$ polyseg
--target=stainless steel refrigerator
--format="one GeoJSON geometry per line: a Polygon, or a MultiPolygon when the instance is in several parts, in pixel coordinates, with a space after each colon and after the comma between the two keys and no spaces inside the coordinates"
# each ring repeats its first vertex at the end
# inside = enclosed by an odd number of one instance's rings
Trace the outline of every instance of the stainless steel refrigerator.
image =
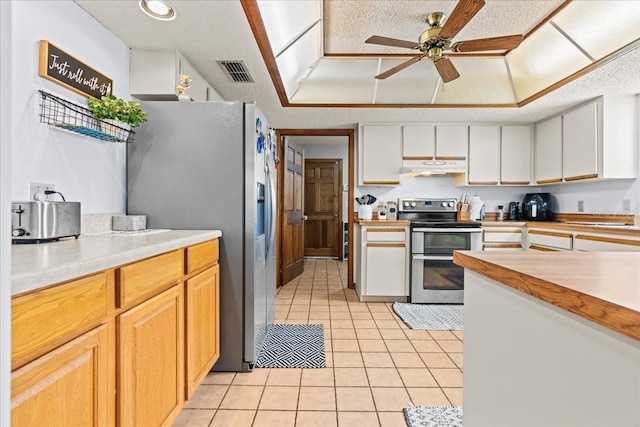
{"type": "Polygon", "coordinates": [[[194,229],[222,229],[220,245],[220,298],[221,356],[213,368],[217,371],[246,371],[251,369],[261,347],[268,325],[273,323],[275,307],[275,147],[275,133],[260,110],[253,103],[233,102],[167,102],[156,101],[141,103],[148,114],[148,122],[136,130],[134,142],[128,145],[127,160],[127,213],[147,215],[147,228],[194,229]]]}

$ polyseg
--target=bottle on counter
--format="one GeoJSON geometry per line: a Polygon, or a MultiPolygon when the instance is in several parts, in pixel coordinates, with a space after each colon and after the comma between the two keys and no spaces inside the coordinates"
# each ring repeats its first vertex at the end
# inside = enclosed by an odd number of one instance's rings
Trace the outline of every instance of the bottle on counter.
{"type": "Polygon", "coordinates": [[[502,205],[498,205],[498,215],[497,220],[499,221],[503,221],[504,219],[504,206],[502,205]]]}
{"type": "Polygon", "coordinates": [[[378,220],[386,220],[387,218],[387,210],[388,208],[386,204],[380,204],[378,212],[378,220]]]}
{"type": "Polygon", "coordinates": [[[396,220],[397,218],[397,205],[395,201],[390,201],[386,204],[388,205],[387,218],[387,219],[392,220],[396,220]]]}

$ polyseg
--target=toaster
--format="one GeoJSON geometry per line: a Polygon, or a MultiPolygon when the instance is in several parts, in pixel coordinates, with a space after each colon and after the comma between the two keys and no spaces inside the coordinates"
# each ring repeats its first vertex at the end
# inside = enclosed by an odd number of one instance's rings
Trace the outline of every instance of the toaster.
{"type": "Polygon", "coordinates": [[[77,239],[81,232],[80,227],[80,202],[40,201],[26,201],[24,202],[12,202],[12,239],[14,243],[39,243],[57,240],[64,237],[75,236],[77,239]]]}

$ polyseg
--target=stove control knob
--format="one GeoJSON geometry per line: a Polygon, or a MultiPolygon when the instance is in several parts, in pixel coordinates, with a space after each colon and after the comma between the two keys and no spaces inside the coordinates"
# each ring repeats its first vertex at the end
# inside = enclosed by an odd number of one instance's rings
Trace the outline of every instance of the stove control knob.
{"type": "Polygon", "coordinates": [[[443,207],[447,207],[447,202],[442,202],[441,205],[443,207]]]}
{"type": "Polygon", "coordinates": [[[407,201],[405,201],[404,204],[405,207],[409,207],[409,202],[407,201]]]}
{"type": "Polygon", "coordinates": [[[411,207],[416,207],[416,202],[411,202],[411,207]]]}
{"type": "Polygon", "coordinates": [[[454,205],[454,203],[452,202],[448,202],[448,207],[453,207],[454,205]]]}

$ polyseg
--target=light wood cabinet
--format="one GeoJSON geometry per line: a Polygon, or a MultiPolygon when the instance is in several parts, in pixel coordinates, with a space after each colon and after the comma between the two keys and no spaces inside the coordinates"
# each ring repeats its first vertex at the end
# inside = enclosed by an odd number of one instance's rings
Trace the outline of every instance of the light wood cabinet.
{"type": "Polygon", "coordinates": [[[220,352],[219,313],[220,309],[219,290],[219,265],[216,265],[187,280],[185,287],[186,301],[186,399],[190,398],[195,390],[219,358],[220,352]]]}
{"type": "Polygon", "coordinates": [[[119,368],[118,373],[118,421],[120,426],[157,426],[170,425],[184,405],[184,312],[182,283],[169,289],[120,315],[117,321],[119,330],[118,353],[119,368]]]}
{"type": "Polygon", "coordinates": [[[361,301],[390,301],[401,300],[406,301],[409,291],[408,285],[409,259],[409,228],[402,226],[364,226],[356,225],[356,243],[359,247],[356,253],[356,291],[361,301]]]}
{"type": "Polygon", "coordinates": [[[102,272],[36,292],[12,298],[12,368],[14,369],[53,349],[86,331],[104,322],[108,311],[108,281],[112,282],[112,273],[102,272]]]}
{"type": "Polygon", "coordinates": [[[403,160],[433,160],[436,154],[435,125],[403,125],[403,160]]]}
{"type": "Polygon", "coordinates": [[[400,184],[400,173],[402,157],[402,126],[398,125],[361,125],[359,131],[359,185],[364,185],[381,186],[392,185],[396,186],[400,184]]]}
{"type": "Polygon", "coordinates": [[[506,185],[529,185],[531,182],[531,126],[527,125],[506,125],[501,127],[500,177],[501,184],[506,185]]]}
{"type": "Polygon", "coordinates": [[[596,102],[592,102],[563,114],[562,137],[562,168],[565,181],[593,178],[598,177],[597,156],[598,143],[597,130],[597,106],[596,102]]]}
{"type": "Polygon", "coordinates": [[[436,159],[445,160],[462,160],[466,159],[468,154],[469,132],[468,126],[464,125],[438,125],[436,128],[436,159]]]}
{"type": "Polygon", "coordinates": [[[108,356],[114,350],[109,346],[110,336],[115,336],[115,328],[108,325],[102,325],[86,333],[14,371],[11,378],[11,423],[12,427],[55,426],[92,426],[105,427],[114,425],[115,410],[113,377],[115,369],[114,359],[108,356]]]}
{"type": "Polygon", "coordinates": [[[471,185],[497,185],[500,180],[500,130],[499,126],[469,126],[469,148],[468,171],[468,183],[471,185]]]}
{"type": "Polygon", "coordinates": [[[12,298],[12,426],[29,426],[45,424],[59,426],[162,426],[171,424],[193,392],[219,357],[220,345],[218,240],[214,239],[26,294],[12,298]]]}
{"type": "Polygon", "coordinates": [[[192,80],[190,88],[186,91],[187,95],[195,101],[224,101],[220,96],[201,75],[177,50],[162,50],[132,49],[130,59],[130,92],[133,97],[142,100],[177,100],[178,95],[177,91],[178,79],[181,74],[188,74],[192,80]]]}
{"type": "Polygon", "coordinates": [[[535,179],[537,184],[557,183],[562,181],[562,117],[558,116],[551,119],[535,124],[535,179]]]}

